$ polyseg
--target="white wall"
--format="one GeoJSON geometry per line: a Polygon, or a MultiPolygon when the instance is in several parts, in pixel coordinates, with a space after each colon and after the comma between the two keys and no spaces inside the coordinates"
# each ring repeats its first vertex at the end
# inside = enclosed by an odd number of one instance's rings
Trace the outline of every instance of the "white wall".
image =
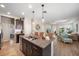
{"type": "MultiPolygon", "coordinates": [[[[56,29],[57,27],[57,32],[60,27],[66,27],[64,28],[68,27],[68,25],[72,24],[72,28],[74,29],[74,32],[76,32],[76,24],[79,24],[79,18],[77,17],[73,17],[75,18],[71,18],[67,19],[68,21],[57,24],[56,29]]],[[[78,33],[79,31],[79,25],[78,27],[78,33]]],[[[63,18],[63,20],[64,20],[64,19],[63,18]]]]}
{"type": "Polygon", "coordinates": [[[42,20],[34,20],[34,25],[31,21],[31,19],[30,19],[26,17],[25,16],[24,23],[24,33],[26,34],[30,34],[32,32],[46,32],[46,30],[49,26],[50,28],[50,24],[45,24],[40,21],[42,20]],[[40,25],[40,29],[38,30],[36,30],[35,26],[36,28],[36,24],[39,24],[40,25]]]}
{"type": "Polygon", "coordinates": [[[53,31],[53,27],[52,24],[48,23],[49,24],[44,24],[44,28],[43,29],[45,33],[47,30],[47,29],[51,29],[51,31],[53,31]]]}
{"type": "Polygon", "coordinates": [[[34,20],[35,25],[34,23],[33,28],[33,32],[47,32],[45,31],[49,28],[52,29],[52,25],[49,23],[45,24],[47,23],[44,23],[40,20],[34,20]],[[40,25],[40,29],[38,30],[35,29],[37,23],[38,24],[40,25]]]}
{"type": "Polygon", "coordinates": [[[0,34],[1,32],[1,15],[0,17],[0,34]]]}
{"type": "Polygon", "coordinates": [[[33,20],[34,24],[32,24],[33,28],[33,32],[39,32],[43,31],[42,27],[43,29],[43,25],[40,20],[34,20],[34,22],[33,20]],[[36,30],[36,25],[39,24],[40,28],[39,30],[36,30]]]}
{"type": "Polygon", "coordinates": [[[24,33],[26,34],[30,34],[31,32],[31,20],[25,17],[24,22],[24,33]]]}
{"type": "Polygon", "coordinates": [[[24,23],[24,33],[26,34],[30,34],[32,32],[47,32],[45,31],[49,28],[53,30],[52,31],[53,33],[56,29],[56,28],[55,24],[53,27],[52,24],[48,23],[49,24],[44,23],[43,24],[41,20],[35,20],[34,18],[34,25],[32,21],[31,23],[31,19],[30,19],[26,17],[25,16],[24,23]],[[36,30],[35,26],[36,28],[36,24],[39,24],[40,28],[39,30],[36,30]]]}
{"type": "MultiPolygon", "coordinates": [[[[79,18],[77,17],[67,19],[68,21],[62,23],[56,24],[50,25],[52,24],[44,24],[39,20],[34,20],[35,24],[34,27],[33,24],[31,25],[31,19],[29,19],[26,17],[24,21],[24,33],[26,34],[30,34],[32,31],[33,30],[33,32],[37,32],[37,31],[35,28],[35,25],[38,24],[40,25],[40,31],[39,29],[38,32],[46,32],[46,29],[51,27],[52,25],[52,29],[53,33],[54,31],[59,29],[61,27],[68,27],[69,24],[73,24],[72,27],[73,27],[75,31],[73,32],[76,32],[76,24],[79,24],[79,18]],[[32,29],[32,26],[33,26],[34,29],[32,29]]],[[[78,33],[79,31],[79,25],[78,27],[78,33]]],[[[63,18],[63,20],[64,20],[64,19],[63,18]]]]}

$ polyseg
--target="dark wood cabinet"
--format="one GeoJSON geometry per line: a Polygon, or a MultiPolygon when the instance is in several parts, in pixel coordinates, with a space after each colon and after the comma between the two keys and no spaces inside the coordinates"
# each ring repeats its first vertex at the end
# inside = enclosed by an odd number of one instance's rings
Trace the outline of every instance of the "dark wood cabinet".
{"type": "Polygon", "coordinates": [[[22,51],[26,56],[27,51],[26,53],[26,45],[24,40],[21,40],[25,43],[22,43],[22,51]]]}
{"type": "Polygon", "coordinates": [[[42,56],[42,49],[41,48],[34,45],[32,45],[32,56],[37,56],[35,55],[39,56],[42,56]]]}
{"type": "Polygon", "coordinates": [[[22,53],[23,51],[24,55],[29,56],[41,56],[41,48],[38,47],[29,42],[25,40],[22,40],[23,44],[22,42],[22,53]]]}
{"type": "Polygon", "coordinates": [[[16,34],[16,43],[19,43],[19,39],[20,35],[25,35],[22,33],[18,34],[16,34]]]}
{"type": "Polygon", "coordinates": [[[22,52],[25,54],[23,55],[30,56],[32,54],[31,45],[30,43],[25,40],[22,40],[23,44],[22,42],[22,52]]]}
{"type": "Polygon", "coordinates": [[[20,35],[16,34],[16,43],[19,43],[19,36],[20,35]]]}
{"type": "Polygon", "coordinates": [[[16,29],[20,29],[24,30],[24,20],[20,19],[21,20],[17,19],[16,22],[16,29]]]}
{"type": "Polygon", "coordinates": [[[22,52],[23,52],[25,56],[43,56],[47,55],[45,56],[51,55],[51,46],[49,43],[49,46],[50,48],[46,47],[47,48],[42,48],[34,44],[23,38],[21,38],[22,42],[21,41],[22,45],[22,52]],[[49,52],[46,52],[47,51],[49,52]]]}

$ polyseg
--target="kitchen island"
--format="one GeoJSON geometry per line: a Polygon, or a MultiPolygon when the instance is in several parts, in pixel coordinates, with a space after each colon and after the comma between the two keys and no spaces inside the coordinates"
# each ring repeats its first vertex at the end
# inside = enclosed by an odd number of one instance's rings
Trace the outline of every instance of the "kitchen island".
{"type": "Polygon", "coordinates": [[[14,34],[16,35],[16,43],[19,43],[19,37],[20,35],[24,35],[24,33],[18,33],[14,34]]]}
{"type": "Polygon", "coordinates": [[[20,36],[20,46],[21,50],[24,54],[26,56],[51,56],[51,41],[50,40],[40,39],[33,38],[29,38],[25,36],[20,36]]]}

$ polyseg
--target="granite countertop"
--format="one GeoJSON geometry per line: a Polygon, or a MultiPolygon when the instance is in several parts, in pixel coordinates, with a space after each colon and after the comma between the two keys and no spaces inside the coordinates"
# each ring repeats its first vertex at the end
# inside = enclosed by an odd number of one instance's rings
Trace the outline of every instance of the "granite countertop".
{"type": "Polygon", "coordinates": [[[23,38],[28,41],[38,46],[39,47],[44,48],[48,46],[50,43],[51,45],[51,40],[46,40],[40,39],[32,40],[32,38],[29,39],[25,36],[21,36],[19,37],[23,38]]]}

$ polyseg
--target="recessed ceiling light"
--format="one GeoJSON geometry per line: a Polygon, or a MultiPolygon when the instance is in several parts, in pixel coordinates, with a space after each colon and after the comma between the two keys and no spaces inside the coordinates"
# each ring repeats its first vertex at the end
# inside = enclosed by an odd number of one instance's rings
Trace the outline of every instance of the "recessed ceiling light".
{"type": "Polygon", "coordinates": [[[32,5],[30,4],[29,3],[28,8],[32,8],[32,5]]]}
{"type": "Polygon", "coordinates": [[[22,15],[24,15],[24,12],[22,12],[22,15]]]}
{"type": "Polygon", "coordinates": [[[3,8],[5,8],[5,5],[1,4],[0,6],[3,8]]]}
{"type": "Polygon", "coordinates": [[[8,12],[7,12],[8,15],[12,13],[8,12]]]}

